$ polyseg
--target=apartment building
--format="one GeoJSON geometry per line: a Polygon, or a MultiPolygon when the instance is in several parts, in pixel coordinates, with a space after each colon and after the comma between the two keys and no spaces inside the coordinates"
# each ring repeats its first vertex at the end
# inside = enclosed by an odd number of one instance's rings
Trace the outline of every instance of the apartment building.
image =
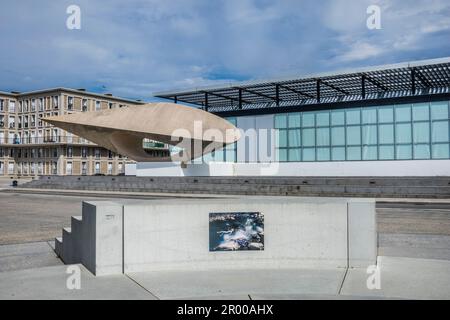
{"type": "MultiPolygon", "coordinates": [[[[117,108],[131,107],[143,104],[140,100],[125,99],[108,94],[97,94],[80,89],[56,88],[23,93],[15,92],[0,92],[0,176],[70,175],[94,175],[98,174],[111,175],[118,175],[124,173],[126,163],[133,162],[120,155],[101,147],[93,143],[42,121],[44,117],[71,113],[103,110],[117,108]]],[[[168,151],[164,145],[150,141],[146,141],[143,146],[149,154],[157,156],[166,155],[168,151]]]]}

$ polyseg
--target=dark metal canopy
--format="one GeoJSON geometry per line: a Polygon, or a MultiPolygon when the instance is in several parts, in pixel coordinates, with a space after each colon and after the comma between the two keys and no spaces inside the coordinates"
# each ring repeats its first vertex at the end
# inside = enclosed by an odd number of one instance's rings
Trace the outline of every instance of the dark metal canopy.
{"type": "Polygon", "coordinates": [[[219,113],[243,110],[265,109],[281,107],[290,107],[319,104],[327,104],[389,98],[410,97],[450,93],[450,58],[428,60],[375,67],[336,73],[316,75],[307,77],[234,83],[221,86],[196,88],[189,90],[185,90],[155,93],[155,97],[169,99],[175,102],[182,102],[197,105],[211,112],[219,113]]]}

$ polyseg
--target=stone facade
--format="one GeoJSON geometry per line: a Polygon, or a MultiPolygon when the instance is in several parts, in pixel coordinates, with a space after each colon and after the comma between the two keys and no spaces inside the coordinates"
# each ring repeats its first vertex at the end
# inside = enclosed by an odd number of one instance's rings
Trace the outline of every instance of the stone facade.
{"type": "MultiPolygon", "coordinates": [[[[95,94],[81,89],[77,90],[64,88],[57,88],[31,92],[19,93],[15,92],[9,93],[0,91],[0,176],[19,176],[30,177],[38,175],[93,175],[97,174],[116,175],[124,173],[126,163],[131,162],[124,157],[98,146],[90,142],[47,123],[41,119],[45,117],[81,112],[94,111],[106,109],[131,107],[144,104],[143,102],[120,98],[107,94],[95,94]]],[[[158,148],[147,150],[156,156],[165,151],[158,148]]]]}

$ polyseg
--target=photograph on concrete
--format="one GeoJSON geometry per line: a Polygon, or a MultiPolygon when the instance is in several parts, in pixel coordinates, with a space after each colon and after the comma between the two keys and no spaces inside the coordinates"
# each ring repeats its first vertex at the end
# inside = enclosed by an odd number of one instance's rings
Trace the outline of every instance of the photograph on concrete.
{"type": "Polygon", "coordinates": [[[209,213],[209,237],[210,251],[230,251],[253,250],[264,250],[264,214],[260,212],[227,212],[223,213],[209,213]]]}

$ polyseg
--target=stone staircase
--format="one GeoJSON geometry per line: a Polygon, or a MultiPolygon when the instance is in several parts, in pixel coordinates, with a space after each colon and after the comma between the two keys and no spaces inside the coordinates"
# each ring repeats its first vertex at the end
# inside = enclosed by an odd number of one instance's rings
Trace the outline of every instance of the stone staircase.
{"type": "Polygon", "coordinates": [[[137,192],[173,193],[212,194],[245,195],[267,195],[276,196],[280,195],[295,196],[334,196],[357,197],[371,197],[450,198],[450,177],[147,177],[125,176],[41,176],[40,178],[22,185],[22,188],[73,190],[106,191],[137,192]]]}

